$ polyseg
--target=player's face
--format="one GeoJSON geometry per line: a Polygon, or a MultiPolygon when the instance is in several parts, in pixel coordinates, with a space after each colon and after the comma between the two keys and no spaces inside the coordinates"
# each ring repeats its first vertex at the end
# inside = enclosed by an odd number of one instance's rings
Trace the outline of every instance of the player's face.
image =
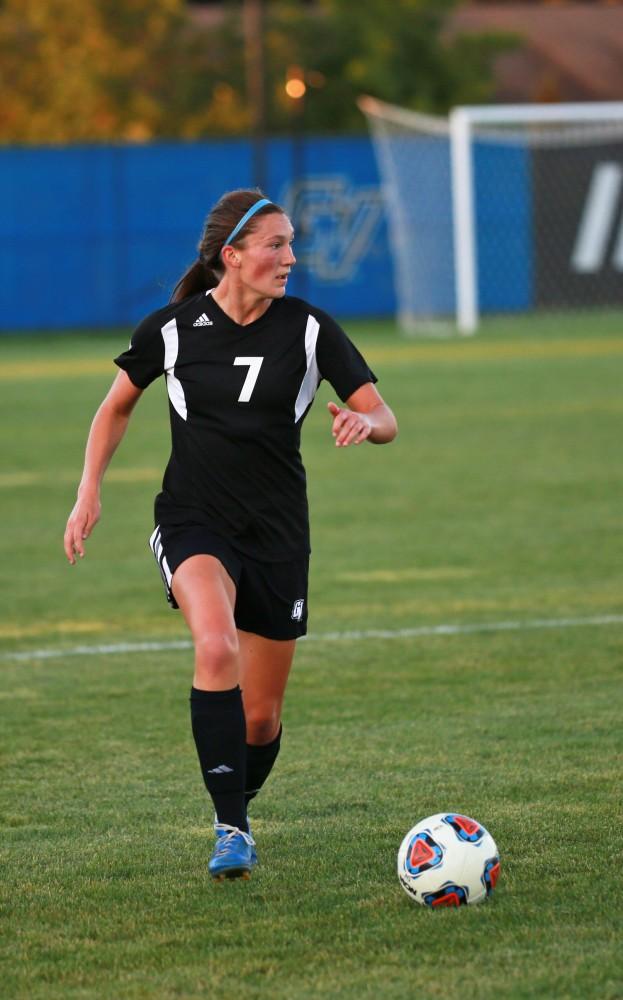
{"type": "Polygon", "coordinates": [[[241,280],[248,288],[263,297],[278,298],[285,296],[288,275],[296,260],[292,251],[293,229],[288,217],[280,213],[275,213],[259,218],[256,229],[246,237],[244,247],[239,251],[241,280]]]}

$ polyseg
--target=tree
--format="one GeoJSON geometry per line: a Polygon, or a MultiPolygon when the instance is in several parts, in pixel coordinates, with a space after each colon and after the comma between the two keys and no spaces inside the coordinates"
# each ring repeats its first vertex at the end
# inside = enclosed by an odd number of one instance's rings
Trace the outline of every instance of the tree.
{"type": "Polygon", "coordinates": [[[226,55],[219,47],[219,39],[189,25],[184,0],[82,0],[77,6],[64,0],[6,0],[0,8],[0,85],[3,97],[0,107],[0,141],[30,143],[125,140],[143,141],[155,137],[193,137],[228,126],[228,131],[241,132],[249,119],[242,86],[235,89],[217,77],[226,55]]]}
{"type": "MultiPolygon", "coordinates": [[[[0,0],[0,142],[43,143],[180,138],[247,134],[252,119],[246,95],[241,1],[230,0],[220,25],[203,30],[189,16],[185,0],[81,0],[77,6],[66,0],[0,0]]],[[[355,100],[364,91],[391,102],[430,111],[445,112],[453,103],[484,102],[490,95],[492,58],[509,41],[497,36],[466,36],[447,41],[443,34],[445,18],[457,0],[320,0],[313,6],[297,0],[276,0],[265,7],[266,125],[268,133],[284,133],[296,128],[324,132],[360,131],[365,128],[355,100]],[[298,72],[308,87],[305,99],[297,102],[285,93],[287,73],[298,72]]]]}
{"type": "Polygon", "coordinates": [[[287,128],[292,116],[292,102],[286,99],[283,86],[288,64],[298,64],[308,85],[305,112],[305,127],[312,130],[331,131],[362,130],[363,122],[355,101],[360,94],[369,93],[389,102],[433,113],[445,113],[456,103],[481,103],[490,99],[493,89],[492,67],[494,56],[515,43],[509,35],[462,35],[451,40],[445,37],[444,28],[456,0],[368,0],[359,4],[348,0],[320,0],[318,12],[306,11],[293,0],[284,0],[281,4],[270,5],[266,41],[271,76],[269,81],[268,124],[277,130],[287,128]]]}

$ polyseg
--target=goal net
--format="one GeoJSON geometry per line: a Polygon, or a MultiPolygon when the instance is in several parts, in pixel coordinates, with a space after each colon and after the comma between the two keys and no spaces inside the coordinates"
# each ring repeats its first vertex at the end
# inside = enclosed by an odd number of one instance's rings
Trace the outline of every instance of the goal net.
{"type": "Polygon", "coordinates": [[[442,332],[456,325],[461,333],[474,333],[482,314],[623,307],[623,103],[457,107],[447,119],[418,113],[365,97],[359,102],[372,134],[386,204],[394,267],[398,320],[406,332],[442,332]]]}

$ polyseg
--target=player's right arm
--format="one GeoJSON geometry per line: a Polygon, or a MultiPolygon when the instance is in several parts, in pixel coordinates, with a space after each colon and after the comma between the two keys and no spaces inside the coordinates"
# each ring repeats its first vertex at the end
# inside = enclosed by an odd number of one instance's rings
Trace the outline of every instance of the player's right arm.
{"type": "Polygon", "coordinates": [[[84,544],[99,519],[101,511],[100,494],[101,485],[105,471],[127,428],[131,414],[143,391],[132,382],[123,369],[117,375],[110,390],[97,411],[92,423],[87,441],[83,473],[78,489],[77,500],[68,520],[64,537],[64,549],[70,564],[75,564],[76,556],[84,557],[84,544]]]}

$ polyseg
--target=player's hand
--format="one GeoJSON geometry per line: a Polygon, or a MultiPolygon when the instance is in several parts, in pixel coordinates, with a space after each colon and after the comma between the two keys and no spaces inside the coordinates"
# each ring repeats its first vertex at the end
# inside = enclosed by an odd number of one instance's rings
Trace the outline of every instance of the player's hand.
{"type": "Polygon", "coordinates": [[[351,444],[360,444],[368,438],[372,429],[372,424],[366,414],[358,413],[347,408],[340,408],[333,402],[329,402],[327,406],[333,417],[332,432],[337,447],[345,447],[351,444]]]}
{"type": "Polygon", "coordinates": [[[79,497],[69,517],[64,536],[64,550],[70,564],[74,566],[78,554],[82,559],[85,554],[84,543],[91,533],[100,517],[101,509],[99,498],[93,497],[83,498],[79,497]]]}

